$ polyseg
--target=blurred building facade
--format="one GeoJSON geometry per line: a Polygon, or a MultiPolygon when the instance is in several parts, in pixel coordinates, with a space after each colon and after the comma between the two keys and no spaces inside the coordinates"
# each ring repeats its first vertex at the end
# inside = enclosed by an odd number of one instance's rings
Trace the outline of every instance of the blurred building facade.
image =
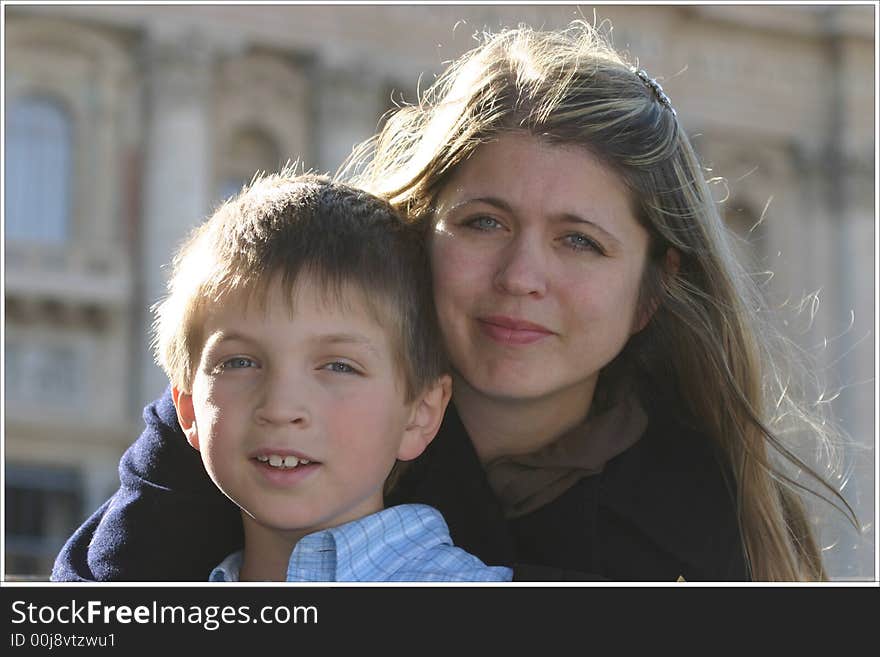
{"type": "MultiPolygon", "coordinates": [[[[164,290],[164,267],[186,232],[259,170],[273,170],[293,159],[319,171],[333,172],[358,142],[373,134],[394,96],[411,102],[447,61],[472,46],[474,31],[520,23],[559,28],[578,16],[594,21],[593,6],[92,6],[5,6],[5,472],[6,574],[47,573],[60,545],[75,527],[116,489],[118,458],[141,430],[140,409],[164,390],[165,382],[148,351],[149,307],[164,290]]],[[[864,538],[834,527],[823,538],[832,575],[841,578],[873,578],[874,337],[875,19],[871,6],[596,6],[597,18],[611,21],[614,41],[663,82],[707,167],[727,182],[718,186],[730,226],[748,238],[750,254],[761,269],[774,271],[770,296],[793,307],[805,301],[808,326],[791,328],[800,344],[813,348],[838,397],[831,402],[843,425],[861,446],[846,451],[852,477],[844,490],[868,530],[864,538]]]]}

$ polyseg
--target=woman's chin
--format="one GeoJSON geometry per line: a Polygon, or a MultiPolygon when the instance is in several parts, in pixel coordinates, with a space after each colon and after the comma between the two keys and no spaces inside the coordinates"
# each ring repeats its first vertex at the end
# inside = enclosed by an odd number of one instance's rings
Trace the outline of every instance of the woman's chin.
{"type": "Polygon", "coordinates": [[[484,380],[470,386],[471,390],[483,397],[499,402],[521,403],[543,399],[553,395],[555,387],[538,381],[516,378],[501,377],[484,380]]]}
{"type": "Polygon", "coordinates": [[[467,397],[478,397],[498,403],[524,404],[541,402],[559,404],[566,407],[570,404],[589,406],[597,377],[596,375],[588,377],[576,376],[566,379],[558,376],[559,367],[548,366],[542,369],[534,367],[524,368],[509,368],[497,367],[480,371],[472,368],[466,372],[457,372],[453,386],[453,398],[461,400],[467,397]]]}

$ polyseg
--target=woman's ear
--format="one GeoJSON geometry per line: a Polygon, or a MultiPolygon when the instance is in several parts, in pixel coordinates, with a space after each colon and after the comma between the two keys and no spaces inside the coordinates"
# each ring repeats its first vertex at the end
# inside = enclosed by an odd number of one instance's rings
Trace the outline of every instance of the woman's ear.
{"type": "Polygon", "coordinates": [[[397,457],[400,461],[408,461],[417,458],[426,448],[434,438],[438,432],[451,397],[452,387],[452,378],[448,375],[443,375],[430,385],[426,389],[413,403],[408,424],[405,429],[397,457]]]}
{"type": "Polygon", "coordinates": [[[199,443],[198,432],[191,393],[187,393],[180,391],[177,387],[172,387],[172,395],[179,423],[186,437],[188,442],[194,449],[199,450],[199,443]]]}
{"type": "MultiPolygon", "coordinates": [[[[664,259],[662,276],[664,280],[668,280],[676,275],[680,268],[680,254],[674,247],[668,247],[664,259]]],[[[632,334],[640,332],[645,328],[652,318],[659,306],[659,299],[655,296],[646,303],[644,308],[640,309],[638,315],[638,320],[632,334]]]]}

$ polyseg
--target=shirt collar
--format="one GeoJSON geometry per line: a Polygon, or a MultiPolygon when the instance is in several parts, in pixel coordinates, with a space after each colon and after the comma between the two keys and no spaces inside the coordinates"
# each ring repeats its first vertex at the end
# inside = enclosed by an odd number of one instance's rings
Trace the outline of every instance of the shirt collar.
{"type": "MultiPolygon", "coordinates": [[[[388,508],[342,525],[306,535],[296,544],[288,563],[287,582],[360,581],[368,571],[370,580],[379,581],[388,578],[412,558],[412,545],[417,542],[419,549],[426,550],[441,544],[451,545],[447,524],[438,511],[429,506],[418,504],[405,504],[388,508]]],[[[211,572],[209,582],[238,582],[243,553],[239,551],[230,555],[211,572]]]]}

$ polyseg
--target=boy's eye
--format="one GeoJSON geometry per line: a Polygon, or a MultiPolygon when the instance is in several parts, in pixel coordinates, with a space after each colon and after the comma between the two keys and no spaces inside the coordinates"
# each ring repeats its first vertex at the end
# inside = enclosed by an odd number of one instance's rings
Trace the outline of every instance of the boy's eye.
{"type": "Polygon", "coordinates": [[[252,358],[236,356],[222,361],[220,368],[224,370],[249,368],[256,367],[256,363],[252,358]]]}
{"type": "Polygon", "coordinates": [[[321,369],[336,373],[349,374],[360,374],[357,370],[348,363],[341,361],[335,361],[325,364],[321,369]]]}

